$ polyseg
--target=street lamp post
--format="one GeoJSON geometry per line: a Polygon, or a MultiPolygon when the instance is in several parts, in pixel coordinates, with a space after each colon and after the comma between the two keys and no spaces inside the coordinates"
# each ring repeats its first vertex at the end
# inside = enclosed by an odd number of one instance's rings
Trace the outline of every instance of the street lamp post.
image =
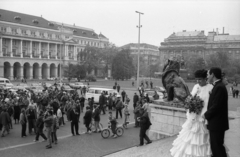
{"type": "Polygon", "coordinates": [[[137,26],[139,30],[138,37],[138,62],[137,75],[137,89],[139,86],[139,62],[140,48],[140,27],[141,29],[142,25],[140,25],[140,15],[143,14],[141,15],[145,14],[138,11],[135,12],[139,14],[139,25],[137,26]]]}
{"type": "Polygon", "coordinates": [[[62,81],[62,53],[66,52],[65,51],[65,45],[66,47],[65,43],[70,40],[72,40],[72,38],[68,38],[70,39],[64,40],[62,38],[62,41],[63,45],[61,49],[62,49],[60,53],[60,67],[59,72],[60,84],[62,81]]]}

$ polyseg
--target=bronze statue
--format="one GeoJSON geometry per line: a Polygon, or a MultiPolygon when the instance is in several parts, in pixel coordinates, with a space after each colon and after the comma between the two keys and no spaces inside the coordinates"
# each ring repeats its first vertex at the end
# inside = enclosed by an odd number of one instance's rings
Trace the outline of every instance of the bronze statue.
{"type": "Polygon", "coordinates": [[[163,71],[162,79],[162,83],[168,94],[167,101],[172,101],[174,100],[176,102],[181,101],[183,102],[187,97],[190,93],[188,88],[184,80],[180,77],[179,73],[180,69],[180,64],[176,59],[172,58],[171,58],[169,59],[168,59],[164,66],[163,71]]]}

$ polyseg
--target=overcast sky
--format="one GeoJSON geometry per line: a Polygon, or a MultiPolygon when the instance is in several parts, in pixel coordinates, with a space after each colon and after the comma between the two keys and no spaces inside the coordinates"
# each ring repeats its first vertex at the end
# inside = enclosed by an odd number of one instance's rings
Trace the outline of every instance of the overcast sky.
{"type": "Polygon", "coordinates": [[[130,43],[138,43],[138,30],[136,26],[138,25],[139,17],[135,11],[139,11],[145,13],[141,17],[141,43],[146,43],[159,46],[162,41],[174,32],[178,32],[184,30],[190,31],[199,30],[204,30],[206,36],[208,31],[218,28],[221,33],[224,26],[226,32],[232,35],[240,35],[240,0],[0,0],[0,8],[32,15],[38,16],[42,15],[45,19],[69,24],[73,24],[84,27],[94,29],[96,33],[101,33],[108,37],[110,41],[118,46],[121,46],[130,43]]]}

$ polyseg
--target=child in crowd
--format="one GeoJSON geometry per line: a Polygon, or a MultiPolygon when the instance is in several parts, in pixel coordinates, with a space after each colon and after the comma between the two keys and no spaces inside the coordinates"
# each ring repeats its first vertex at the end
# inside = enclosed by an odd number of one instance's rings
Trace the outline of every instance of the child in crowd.
{"type": "Polygon", "coordinates": [[[116,118],[112,116],[112,112],[110,110],[109,115],[109,122],[108,123],[111,127],[112,133],[113,133],[112,137],[115,138],[117,137],[116,132],[117,123],[116,118]]]}

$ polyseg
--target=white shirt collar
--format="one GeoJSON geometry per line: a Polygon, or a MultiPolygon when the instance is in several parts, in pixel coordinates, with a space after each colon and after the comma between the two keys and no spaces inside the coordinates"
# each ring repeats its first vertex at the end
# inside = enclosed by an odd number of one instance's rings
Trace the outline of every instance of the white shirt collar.
{"type": "Polygon", "coordinates": [[[213,84],[214,85],[219,81],[221,80],[219,79],[218,79],[214,81],[213,84]]]}

